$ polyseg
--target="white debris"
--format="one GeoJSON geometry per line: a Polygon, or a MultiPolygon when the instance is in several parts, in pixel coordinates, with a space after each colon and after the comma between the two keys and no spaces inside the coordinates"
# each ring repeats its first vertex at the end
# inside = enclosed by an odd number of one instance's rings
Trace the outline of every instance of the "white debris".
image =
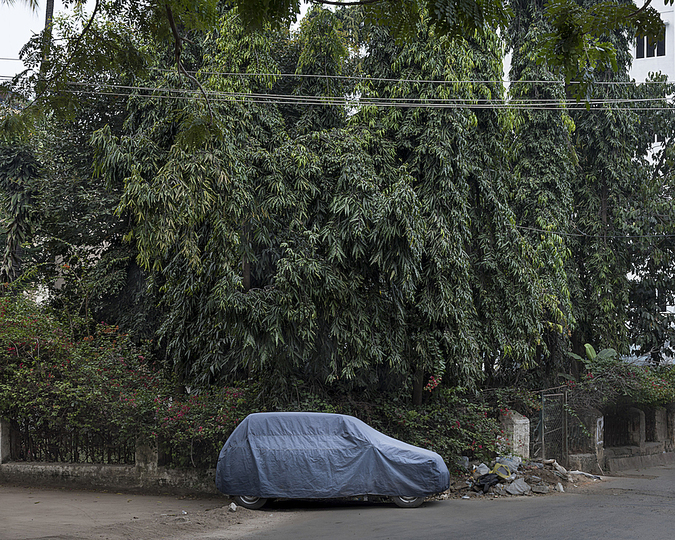
{"type": "Polygon", "coordinates": [[[593,479],[594,480],[602,480],[601,476],[591,474],[583,471],[574,470],[576,471],[569,471],[569,474],[578,475],[582,475],[593,479]]]}

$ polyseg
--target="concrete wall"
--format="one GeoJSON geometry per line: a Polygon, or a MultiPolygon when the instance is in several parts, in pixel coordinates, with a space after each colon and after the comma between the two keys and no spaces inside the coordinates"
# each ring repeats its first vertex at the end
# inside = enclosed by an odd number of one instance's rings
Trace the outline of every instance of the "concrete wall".
{"type": "Polygon", "coordinates": [[[215,470],[173,469],[158,466],[158,455],[156,441],[137,440],[134,466],[121,465],[21,462],[10,462],[9,422],[0,418],[0,483],[62,487],[69,487],[152,492],[160,493],[219,495],[215,487],[215,470]]]}
{"type": "Polygon", "coordinates": [[[152,471],[142,467],[118,465],[18,462],[9,462],[0,465],[0,483],[14,483],[24,485],[34,485],[60,487],[75,487],[85,489],[103,489],[160,493],[218,495],[215,485],[215,470],[202,471],[169,469],[164,467],[157,467],[152,471]]]}
{"type": "Polygon", "coordinates": [[[657,407],[643,410],[633,407],[624,412],[628,419],[627,425],[629,445],[605,448],[605,466],[608,472],[618,472],[622,470],[640,468],[675,463],[675,454],[673,450],[675,446],[675,408],[672,403],[668,408],[657,407]],[[647,424],[651,426],[647,430],[647,424]]]}

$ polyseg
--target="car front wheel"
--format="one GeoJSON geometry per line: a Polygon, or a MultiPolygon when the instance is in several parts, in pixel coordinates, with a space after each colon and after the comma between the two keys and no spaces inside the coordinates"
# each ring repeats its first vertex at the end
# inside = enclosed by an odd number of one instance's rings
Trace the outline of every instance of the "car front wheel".
{"type": "Polygon", "coordinates": [[[245,508],[254,510],[260,508],[266,504],[267,500],[266,498],[247,496],[235,496],[234,500],[237,505],[245,508]]]}
{"type": "Polygon", "coordinates": [[[392,501],[398,506],[404,508],[415,508],[420,506],[424,502],[425,498],[423,497],[394,496],[396,497],[392,497],[392,501]]]}

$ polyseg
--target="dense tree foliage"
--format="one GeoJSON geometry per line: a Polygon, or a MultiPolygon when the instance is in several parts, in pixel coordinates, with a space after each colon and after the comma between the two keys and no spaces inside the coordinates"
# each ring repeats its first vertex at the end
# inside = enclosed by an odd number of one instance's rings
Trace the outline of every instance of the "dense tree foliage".
{"type": "Polygon", "coordinates": [[[520,231],[528,245],[529,252],[537,264],[536,278],[541,289],[543,340],[538,344],[537,359],[544,360],[542,366],[547,377],[558,372],[567,371],[566,338],[574,324],[570,299],[570,282],[566,266],[570,256],[569,239],[573,210],[572,185],[577,159],[572,140],[574,125],[564,106],[566,99],[564,86],[547,65],[537,62],[536,44],[548,30],[548,24],[539,5],[524,1],[513,4],[517,15],[509,35],[510,43],[513,51],[510,76],[510,97],[514,105],[521,106],[514,121],[513,138],[510,154],[514,175],[510,202],[520,231]],[[552,103],[553,107],[531,107],[539,103],[552,103]]]}
{"type": "MultiPolygon", "coordinates": [[[[49,302],[70,314],[119,324],[137,340],[156,335],[163,365],[189,387],[253,378],[282,400],[302,386],[348,394],[406,390],[419,404],[431,375],[449,385],[507,384],[529,375],[531,384],[548,384],[581,366],[566,355],[590,343],[628,353],[632,344],[655,356],[673,337],[672,317],[662,307],[673,303],[672,123],[667,109],[653,101],[644,111],[624,106],[624,100],[657,99],[671,91],[661,78],[641,88],[627,83],[629,33],[623,29],[593,40],[598,50],[610,51],[617,72],[600,62],[582,85],[589,108],[574,107],[572,80],[559,71],[567,56],[542,62],[542,41],[554,48],[564,3],[512,2],[507,11],[441,21],[431,8],[399,28],[378,23],[377,12],[398,4],[378,1],[370,9],[312,9],[294,33],[279,23],[298,6],[281,2],[276,15],[246,11],[256,2],[229,9],[206,2],[199,14],[179,3],[149,4],[150,21],[133,35],[134,6],[116,2],[127,23],[94,19],[80,40],[79,27],[90,24],[84,14],[56,22],[50,63],[36,84],[50,80],[48,117],[27,106],[18,131],[5,124],[0,160],[6,229],[5,272],[17,268],[22,244],[46,280],[49,302]],[[513,51],[508,95],[501,80],[505,45],[513,51]],[[66,72],[78,85],[57,83],[66,72]],[[479,29],[457,37],[453,28],[479,29]],[[654,132],[663,136],[664,144],[653,147],[654,132]]],[[[569,10],[569,17],[610,16],[608,5],[589,2],[569,10]]],[[[24,52],[38,66],[43,46],[37,38],[24,52]]],[[[594,36],[592,24],[582,35],[594,36]]]]}

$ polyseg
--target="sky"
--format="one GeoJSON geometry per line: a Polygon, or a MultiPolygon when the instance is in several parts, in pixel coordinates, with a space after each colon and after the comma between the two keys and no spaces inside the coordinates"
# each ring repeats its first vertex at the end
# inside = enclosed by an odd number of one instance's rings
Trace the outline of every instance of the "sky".
{"type": "MultiPolygon", "coordinates": [[[[39,6],[36,11],[31,10],[22,0],[16,0],[13,5],[7,5],[4,1],[0,0],[0,77],[12,76],[23,70],[23,64],[16,60],[19,56],[19,52],[25,43],[35,34],[40,32],[44,26],[46,1],[39,0],[39,6]]],[[[63,6],[60,0],[55,0],[55,13],[63,11],[63,6]]]]}
{"type": "MultiPolygon", "coordinates": [[[[40,32],[44,26],[46,1],[38,0],[39,7],[34,11],[25,5],[25,0],[15,0],[13,5],[7,5],[5,0],[0,0],[0,79],[13,76],[23,70],[23,64],[18,60],[19,52],[25,43],[35,34],[40,32]]],[[[63,3],[59,0],[55,0],[55,14],[64,11],[63,3]]],[[[307,5],[302,5],[303,15],[307,8],[307,5]]]]}

